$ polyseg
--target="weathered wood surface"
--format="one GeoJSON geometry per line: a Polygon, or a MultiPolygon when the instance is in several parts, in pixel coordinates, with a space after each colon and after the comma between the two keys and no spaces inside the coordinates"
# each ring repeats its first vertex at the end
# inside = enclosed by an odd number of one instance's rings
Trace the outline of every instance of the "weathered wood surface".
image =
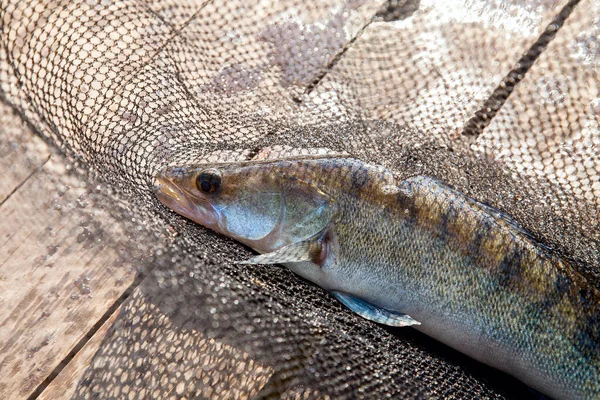
{"type": "MultiPolygon", "coordinates": [[[[0,306],[0,398],[24,398],[40,391],[43,381],[71,356],[72,349],[86,339],[87,334],[134,280],[135,268],[123,257],[123,242],[128,240],[119,223],[94,205],[88,189],[83,182],[69,174],[66,164],[58,156],[48,160],[52,151],[8,111],[1,113],[0,137],[1,151],[0,171],[9,178],[0,182],[0,238],[0,306]]],[[[105,323],[92,340],[68,365],[56,383],[47,389],[46,397],[53,398],[60,394],[64,397],[73,392],[77,380],[71,371],[81,371],[110,323],[105,323]]],[[[29,13],[18,11],[20,16],[4,27],[9,32],[14,32],[17,41],[30,43],[28,54],[20,54],[20,46],[10,46],[12,60],[20,63],[24,58],[37,56],[36,51],[46,46],[34,46],[39,35],[49,27],[30,23],[29,13]]],[[[2,90],[16,103],[28,103],[31,99],[40,104],[46,104],[47,99],[40,96],[45,80],[19,82],[10,74],[1,76],[2,90]]],[[[72,123],[64,112],[45,116],[45,120],[26,109],[25,114],[50,137],[55,137],[46,123],[46,119],[68,136],[72,123]]],[[[364,26],[380,5],[375,2],[352,12],[352,17],[339,28],[349,29],[351,39],[364,26]]],[[[73,25],[69,34],[73,40],[82,33],[73,24],[79,14],[73,12],[59,14],[55,25],[65,27],[73,25]]],[[[342,50],[344,42],[336,42],[330,58],[342,50]]],[[[89,112],[85,109],[78,122],[87,122],[89,112]]],[[[77,80],[68,82],[68,87],[77,92],[77,80]]],[[[318,68],[306,80],[306,85],[320,72],[318,68]]],[[[141,48],[152,53],[154,42],[141,48]]],[[[331,59],[325,59],[319,66],[323,69],[331,59]]],[[[114,60],[103,60],[102,65],[112,65],[114,60]]],[[[47,61],[48,57],[42,53],[39,59],[47,61]]],[[[317,8],[315,12],[318,16],[325,11],[317,8]]],[[[213,9],[205,9],[204,14],[214,13],[213,9]]],[[[53,79],[61,79],[62,75],[53,74],[53,79]]],[[[167,40],[171,32],[159,37],[167,40]]],[[[7,62],[3,53],[0,62],[7,62]]],[[[56,50],[68,53],[68,48],[56,50]]],[[[14,4],[8,8],[14,13],[14,4]]],[[[190,17],[183,14],[182,21],[190,17]]],[[[257,26],[259,31],[265,27],[257,26]]]]}
{"type": "MultiPolygon", "coordinates": [[[[68,363],[40,394],[44,399],[69,398],[76,392],[77,385],[93,365],[97,351],[110,346],[110,329],[114,321],[120,321],[121,339],[135,324],[135,317],[144,314],[157,321],[153,341],[138,343],[144,352],[149,345],[155,353],[180,345],[185,365],[174,362],[166,368],[153,365],[153,359],[134,360],[128,352],[110,360],[117,368],[135,361],[148,364],[148,370],[167,383],[153,382],[155,392],[148,390],[148,396],[163,395],[165,391],[178,396],[187,393],[188,387],[168,386],[177,373],[186,376],[186,383],[197,378],[223,385],[209,370],[193,376],[198,366],[211,361],[202,354],[219,354],[232,360],[232,368],[240,368],[240,382],[226,382],[232,389],[242,386],[241,381],[253,379],[258,383],[246,386],[258,387],[269,378],[269,370],[252,362],[244,353],[203,337],[201,333],[176,328],[155,305],[159,300],[149,301],[151,283],[147,279],[119,309],[95,332],[89,332],[134,280],[135,269],[122,245],[129,240],[120,223],[95,205],[89,187],[71,175],[58,156],[46,161],[52,152],[42,141],[25,128],[3,105],[0,109],[0,170],[5,179],[0,182],[0,384],[0,398],[26,398],[64,361],[68,363]],[[69,360],[72,349],[91,335],[91,339],[69,360]]],[[[518,43],[503,43],[500,37],[493,37],[476,59],[482,65],[467,65],[458,72],[439,70],[440,59],[428,58],[429,47],[413,49],[403,48],[401,35],[432,37],[427,26],[437,16],[423,13],[411,27],[395,24],[373,23],[310,94],[304,97],[305,87],[298,88],[297,93],[309,108],[336,83],[353,86],[350,93],[360,98],[365,118],[379,118],[409,124],[432,120],[427,127],[433,131],[459,130],[468,116],[477,108],[552,17],[552,13],[541,16],[529,37],[518,43]],[[363,72],[365,58],[376,56],[378,51],[397,55],[388,58],[390,65],[377,65],[378,73],[363,72]],[[466,85],[474,89],[465,96],[464,108],[447,110],[445,101],[461,95],[466,85]],[[401,57],[415,57],[414,70],[391,76],[399,67],[395,62],[401,57]],[[396,78],[395,90],[382,94],[376,82],[386,82],[396,78]],[[423,105],[424,93],[437,92],[430,98],[441,103],[423,105]],[[420,91],[408,90],[415,82],[425,82],[420,91]],[[381,38],[394,38],[383,48],[378,48],[381,38]],[[424,110],[440,112],[435,118],[420,112],[424,110]],[[362,71],[364,76],[357,76],[356,71],[362,71]]],[[[469,47],[476,48],[485,32],[455,32],[449,22],[447,31],[434,31],[433,36],[448,46],[447,60],[455,59],[469,47]],[[446,37],[473,37],[473,43],[453,42],[446,37]]],[[[125,385],[116,385],[117,395],[125,396],[125,385]]],[[[216,393],[226,393],[221,387],[216,393]]],[[[311,75],[306,84],[316,77],[311,75]]],[[[240,397],[240,392],[230,392],[240,397]]]]}
{"type": "Polygon", "coordinates": [[[441,138],[452,137],[457,143],[462,139],[460,133],[465,124],[484,103],[515,65],[521,56],[530,48],[567,1],[560,0],[536,9],[512,4],[496,8],[490,5],[490,12],[483,12],[475,6],[462,2],[434,2],[421,6],[405,20],[392,22],[375,22],[370,25],[329,72],[311,94],[312,101],[324,98],[335,87],[344,87],[339,95],[342,103],[359,104],[358,111],[362,118],[396,122],[402,126],[416,127],[441,138]]]}
{"type": "Polygon", "coordinates": [[[171,303],[176,296],[172,290],[159,288],[153,276],[147,276],[112,316],[41,394],[40,399],[63,399],[87,397],[97,394],[101,397],[125,398],[132,392],[135,398],[197,398],[200,394],[204,398],[225,398],[246,399],[257,393],[273,373],[272,369],[261,365],[249,354],[220,340],[208,337],[201,331],[203,324],[191,323],[182,328],[181,313],[193,315],[194,302],[178,302],[175,308],[167,307],[171,312],[165,310],[165,304],[171,303]],[[88,388],[87,383],[81,389],[76,386],[86,381],[85,377],[94,376],[94,380],[88,388]],[[113,379],[115,371],[121,376],[117,381],[113,379]]]}
{"type": "MultiPolygon", "coordinates": [[[[4,177],[9,177],[2,186],[5,195],[18,188],[0,205],[0,398],[15,399],[28,397],[59,364],[130,285],[135,276],[135,268],[127,262],[127,237],[117,222],[101,209],[95,206],[93,196],[81,180],[70,175],[66,165],[55,155],[37,172],[38,163],[48,157],[50,150],[31,132],[24,131],[9,134],[1,125],[0,140],[3,146],[14,150],[0,159],[0,170],[4,177]],[[18,146],[9,145],[15,139],[18,146]]],[[[11,118],[4,105],[1,114],[5,118],[11,118]]]]}
{"type": "Polygon", "coordinates": [[[10,107],[2,104],[0,107],[0,170],[2,173],[2,179],[0,179],[0,204],[32,175],[39,168],[47,161],[51,153],[47,145],[38,137],[32,134],[30,130],[13,111],[10,107]]]}
{"type": "Polygon", "coordinates": [[[43,391],[38,398],[42,400],[69,399],[73,398],[77,385],[88,367],[92,361],[95,354],[110,328],[114,323],[119,314],[120,309],[117,309],[94,334],[75,356],[53,380],[49,384],[43,391]]]}
{"type": "Polygon", "coordinates": [[[549,46],[535,63],[485,131],[481,139],[487,154],[496,158],[519,173],[538,174],[563,187],[565,191],[590,202],[600,202],[600,52],[593,50],[599,31],[600,2],[593,0],[584,0],[579,3],[549,46]],[[517,155],[506,151],[519,142],[520,151],[517,155]]]}

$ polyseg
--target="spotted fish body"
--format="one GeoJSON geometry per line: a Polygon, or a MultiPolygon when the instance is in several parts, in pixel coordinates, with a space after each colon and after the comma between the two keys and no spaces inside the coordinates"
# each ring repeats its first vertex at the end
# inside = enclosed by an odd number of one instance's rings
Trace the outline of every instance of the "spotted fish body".
{"type": "Polygon", "coordinates": [[[157,195],[162,202],[177,212],[199,223],[248,245],[262,254],[249,262],[281,263],[300,275],[335,294],[342,302],[369,319],[393,325],[410,325],[476,359],[513,375],[537,390],[555,398],[600,399],[600,294],[566,261],[555,255],[504,214],[456,191],[435,179],[419,176],[397,183],[387,170],[348,158],[329,158],[209,165],[167,169],[158,176],[157,195]],[[205,172],[210,179],[216,175],[218,184],[206,184],[205,172]]]}

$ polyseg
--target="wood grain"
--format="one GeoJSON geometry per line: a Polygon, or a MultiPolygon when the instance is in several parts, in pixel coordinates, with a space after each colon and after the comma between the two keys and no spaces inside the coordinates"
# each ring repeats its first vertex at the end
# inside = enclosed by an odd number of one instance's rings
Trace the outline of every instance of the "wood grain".
{"type": "MultiPolygon", "coordinates": [[[[40,399],[99,398],[111,397],[122,398],[133,392],[135,398],[195,398],[201,395],[206,398],[224,398],[247,399],[257,394],[273,373],[272,368],[260,364],[240,346],[234,347],[222,340],[207,336],[202,324],[193,323],[182,326],[180,312],[193,315],[194,301],[184,301],[177,304],[176,311],[165,305],[171,303],[176,294],[168,288],[159,288],[155,277],[148,276],[95,334],[41,394],[40,399]],[[114,374],[123,375],[113,380],[114,374]]],[[[180,294],[186,291],[186,287],[174,288],[180,294]]]]}
{"type": "MultiPolygon", "coordinates": [[[[117,222],[97,204],[92,190],[87,189],[87,184],[69,172],[68,165],[54,155],[39,172],[31,174],[33,169],[21,168],[14,175],[5,173],[12,165],[29,165],[24,159],[28,155],[18,152],[10,157],[2,159],[1,167],[5,175],[11,176],[11,185],[4,185],[5,192],[22,185],[4,201],[0,208],[0,398],[20,399],[29,396],[88,332],[134,280],[137,271],[130,261],[133,256],[127,245],[129,241],[117,222]]],[[[34,149],[40,146],[39,141],[30,131],[27,135],[21,131],[18,141],[20,147],[34,149]]],[[[49,152],[47,148],[39,153],[45,158],[49,152]]]]}
{"type": "MultiPolygon", "coordinates": [[[[485,131],[478,143],[480,151],[503,162],[508,168],[517,172],[540,176],[562,186],[567,193],[572,193],[581,200],[600,205],[600,56],[591,44],[597,36],[600,26],[597,17],[600,13],[600,3],[592,0],[584,0],[579,3],[549,46],[532,67],[485,131]],[[526,112],[531,104],[535,104],[534,111],[526,112]]],[[[590,235],[598,234],[596,228],[590,235]]]]}
{"type": "Polygon", "coordinates": [[[38,399],[43,400],[66,399],[71,399],[75,392],[77,386],[84,374],[86,370],[91,363],[96,352],[102,343],[108,331],[115,321],[120,311],[119,309],[110,316],[85,345],[65,367],[40,395],[38,399]]]}
{"type": "MultiPolygon", "coordinates": [[[[108,356],[111,339],[136,340],[135,318],[149,318],[156,322],[152,341],[137,340],[131,348],[135,351],[136,345],[149,354],[146,359],[122,345],[125,352],[111,355],[124,366],[133,359],[144,364],[152,377],[162,376],[173,388],[159,382],[154,390],[163,388],[177,395],[194,393],[196,382],[205,378],[209,385],[225,384],[236,390],[244,384],[239,381],[223,383],[217,371],[197,367],[214,364],[207,355],[214,354],[231,363],[226,370],[240,369],[240,373],[229,377],[260,383],[245,384],[253,390],[267,380],[272,371],[251,361],[245,352],[204,337],[201,331],[178,327],[155,305],[162,303],[141,288],[95,332],[90,331],[135,279],[135,260],[141,259],[133,248],[120,220],[113,218],[95,198],[95,189],[72,174],[64,161],[55,156],[48,161],[52,151],[26,128],[7,107],[0,108],[0,201],[0,398],[25,398],[35,392],[59,364],[67,362],[66,366],[42,393],[41,399],[70,398],[88,369],[103,367],[94,363],[96,352],[103,347],[108,356]],[[163,370],[152,363],[174,336],[187,364],[174,361],[163,370]],[[69,360],[72,349],[91,335],[91,339],[69,360]],[[121,322],[120,334],[110,335],[114,321],[121,322]],[[186,385],[175,373],[188,377],[186,385]]],[[[439,15],[429,9],[415,15],[411,24],[372,23],[331,70],[320,78],[333,58],[327,58],[306,76],[284,76],[290,87],[280,89],[278,99],[290,93],[309,108],[329,97],[328,92],[337,85],[360,100],[364,119],[384,119],[407,125],[423,125],[432,132],[459,131],[464,121],[481,103],[513,64],[515,59],[534,41],[553,12],[548,12],[532,28],[531,34],[517,43],[501,41],[505,36],[502,30],[491,36],[475,26],[462,27],[452,21],[438,25],[439,15]],[[455,66],[467,49],[484,49],[456,71],[441,70],[442,65],[455,66]],[[429,43],[438,43],[447,50],[442,61],[433,56],[438,52],[429,43]],[[424,37],[421,47],[406,46],[415,37],[424,37]],[[390,60],[389,64],[367,63],[372,57],[390,60]],[[401,63],[407,57],[416,61],[404,71],[401,63]],[[456,98],[464,99],[462,108],[450,107],[456,98]],[[319,83],[309,95],[304,92],[316,79],[319,83]],[[425,83],[413,92],[414,82],[425,83]],[[480,37],[487,37],[489,42],[481,45],[480,37]],[[372,65],[375,71],[365,70],[365,65],[372,65]],[[434,110],[433,115],[419,110],[434,110]],[[391,88],[382,93],[382,85],[391,88]],[[431,101],[423,107],[424,98],[431,101]]],[[[235,47],[242,53],[261,53],[252,59],[258,64],[272,51],[284,52],[288,43],[276,40],[282,27],[273,21],[273,34],[265,33],[264,24],[256,24],[255,42],[235,47]]],[[[192,88],[219,80],[199,75],[192,58],[188,67],[180,61],[185,83],[192,88]]],[[[356,14],[355,20],[343,21],[338,30],[348,29],[353,39],[375,10],[365,8],[348,14],[356,14]]],[[[69,140],[68,132],[75,131],[65,113],[54,112],[52,121],[69,140]]],[[[184,35],[205,29],[202,21],[185,24],[189,16],[183,15],[173,23],[176,28],[185,27],[184,35]]],[[[233,98],[235,102],[247,102],[262,111],[264,104],[254,99],[263,87],[244,92],[248,97],[233,98]]],[[[20,88],[7,79],[1,83],[16,101],[20,95],[9,91],[9,87],[20,88]]],[[[135,38],[143,48],[154,50],[156,43],[143,41],[143,36],[135,38]]],[[[331,48],[331,56],[338,54],[348,44],[346,40],[331,48]]],[[[45,81],[39,78],[38,85],[24,86],[34,94],[41,90],[45,81]]],[[[180,45],[177,40],[162,43],[167,53],[180,45]]],[[[77,114],[77,122],[84,123],[95,112],[77,114]]],[[[285,70],[287,59],[282,57],[272,71],[285,70]]],[[[36,38],[40,32],[21,30],[23,37],[36,38]]],[[[95,101],[98,108],[108,96],[107,89],[95,101]]],[[[213,51],[220,54],[222,45],[217,40],[206,40],[217,48],[213,51]]],[[[66,13],[65,26],[78,18],[75,14],[66,13]]],[[[258,84],[269,85],[270,74],[258,84]]],[[[171,31],[162,32],[161,38],[170,38],[171,31]]],[[[143,390],[150,390],[151,386],[142,380],[143,390]]],[[[23,25],[23,19],[14,19],[15,26],[23,25]]],[[[161,9],[152,5],[153,13],[161,14],[161,9]]],[[[116,383],[115,391],[129,386],[116,383]]],[[[70,80],[64,85],[79,90],[70,80]]],[[[289,108],[298,106],[286,97],[289,108]]],[[[103,65],[112,64],[110,59],[101,59],[103,65]]],[[[310,41],[299,41],[297,45],[310,45],[310,41]]],[[[123,72],[122,81],[132,78],[123,72]]],[[[36,47],[29,46],[32,58],[36,47]]],[[[209,15],[215,11],[208,8],[204,12],[209,15]]],[[[246,14],[259,21],[255,13],[246,14]]],[[[106,122],[110,113],[99,119],[106,122]]],[[[49,28],[40,24],[35,30],[49,28]]],[[[215,91],[220,101],[223,95],[215,91]]]]}
{"type": "Polygon", "coordinates": [[[47,145],[38,137],[32,134],[28,128],[13,111],[10,107],[4,104],[0,103],[0,170],[2,178],[0,181],[0,204],[2,204],[10,194],[14,192],[25,180],[45,163],[51,153],[47,145]]]}
{"type": "MultiPolygon", "coordinates": [[[[453,145],[458,145],[459,133],[464,125],[481,106],[512,68],[517,60],[536,40],[567,0],[561,0],[538,10],[517,6],[511,8],[512,14],[499,7],[496,11],[478,12],[469,3],[436,2],[420,7],[407,19],[393,23],[377,22],[370,24],[338,63],[329,72],[311,94],[306,104],[319,103],[335,87],[345,88],[336,96],[341,96],[341,104],[358,104],[357,111],[363,119],[382,120],[416,128],[443,139],[455,135],[453,145]],[[515,25],[516,20],[527,21],[527,26],[515,25]]],[[[320,118],[327,120],[327,109],[320,118]]]]}

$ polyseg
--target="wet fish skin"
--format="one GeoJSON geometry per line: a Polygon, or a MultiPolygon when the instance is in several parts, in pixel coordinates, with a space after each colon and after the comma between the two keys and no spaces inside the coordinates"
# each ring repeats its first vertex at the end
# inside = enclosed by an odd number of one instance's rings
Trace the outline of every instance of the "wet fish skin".
{"type": "Polygon", "coordinates": [[[600,294],[566,261],[554,255],[507,216],[429,177],[414,177],[398,183],[386,169],[345,158],[332,158],[215,165],[168,169],[159,175],[157,194],[161,201],[179,213],[222,234],[232,237],[267,255],[299,242],[311,244],[311,252],[326,250],[326,256],[310,254],[299,262],[291,262],[287,251],[285,266],[329,291],[348,294],[387,310],[407,314],[422,324],[415,328],[483,362],[513,375],[543,393],[556,398],[600,398],[600,294]],[[204,193],[198,189],[196,179],[199,173],[210,168],[217,169],[222,185],[213,193],[204,193]],[[246,232],[238,227],[245,224],[253,225],[246,232]]]}

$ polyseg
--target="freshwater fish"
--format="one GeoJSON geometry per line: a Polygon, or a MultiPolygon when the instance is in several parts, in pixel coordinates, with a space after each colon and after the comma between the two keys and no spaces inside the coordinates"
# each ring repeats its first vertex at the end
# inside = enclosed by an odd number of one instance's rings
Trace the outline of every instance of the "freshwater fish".
{"type": "Polygon", "coordinates": [[[306,158],[302,159],[216,164],[166,168],[157,177],[155,193],[163,204],[195,222],[247,245],[261,254],[242,263],[282,264],[304,278],[329,291],[346,306],[366,319],[393,326],[410,326],[482,362],[512,375],[544,394],[557,399],[600,399],[600,293],[564,259],[560,258],[505,214],[468,196],[431,177],[417,176],[398,182],[387,169],[349,158],[306,158]]]}

